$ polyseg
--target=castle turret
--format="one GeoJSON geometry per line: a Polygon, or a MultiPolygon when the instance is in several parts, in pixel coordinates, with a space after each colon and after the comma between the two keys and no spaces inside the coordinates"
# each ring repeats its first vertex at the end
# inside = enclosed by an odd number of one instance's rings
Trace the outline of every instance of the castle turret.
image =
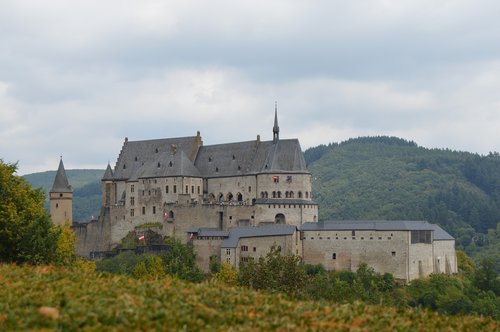
{"type": "Polygon", "coordinates": [[[115,195],[113,189],[112,191],[113,183],[113,172],[109,163],[108,164],[106,170],[101,181],[102,181],[102,194],[103,192],[102,202],[103,206],[110,206],[110,205],[115,199],[115,195]]]}
{"type": "Polygon", "coordinates": [[[57,225],[62,225],[68,222],[72,223],[72,199],[73,193],[72,188],[69,184],[66,174],[63,162],[61,157],[59,165],[54,181],[53,186],[49,194],[50,202],[50,211],[52,222],[57,225]]]}
{"type": "Polygon", "coordinates": [[[273,143],[277,143],[279,139],[279,130],[277,114],[277,101],[275,104],[275,114],[273,130],[273,143]]]}

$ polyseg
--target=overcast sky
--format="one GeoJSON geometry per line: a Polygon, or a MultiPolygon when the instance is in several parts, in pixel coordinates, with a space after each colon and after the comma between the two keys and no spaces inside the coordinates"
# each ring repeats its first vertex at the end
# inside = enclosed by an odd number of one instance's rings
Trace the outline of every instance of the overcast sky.
{"type": "Polygon", "coordinates": [[[367,1],[212,1],[94,0],[76,1],[0,0],[0,158],[8,162],[19,161],[19,174],[56,169],[61,154],[67,168],[105,168],[108,160],[113,167],[125,137],[136,140],[196,135],[199,129],[205,144],[253,140],[259,133],[263,140],[271,140],[275,100],[278,104],[280,138],[299,138],[303,148],[369,135],[390,135],[412,140],[424,147],[448,148],[484,154],[500,149],[500,1],[423,0],[367,1]]]}

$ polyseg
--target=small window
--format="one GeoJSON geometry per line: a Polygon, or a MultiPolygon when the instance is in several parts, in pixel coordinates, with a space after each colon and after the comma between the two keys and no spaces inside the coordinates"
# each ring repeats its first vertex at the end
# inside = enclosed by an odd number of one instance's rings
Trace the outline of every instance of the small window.
{"type": "Polygon", "coordinates": [[[146,209],[143,205],[142,210],[142,214],[145,215],[146,211],[146,209]]]}
{"type": "Polygon", "coordinates": [[[165,188],[165,191],[167,195],[169,192],[169,187],[168,184],[165,188]]]}
{"type": "Polygon", "coordinates": [[[189,188],[188,190],[189,186],[187,184],[185,187],[185,193],[188,194],[189,192],[189,188]]]}
{"type": "Polygon", "coordinates": [[[199,185],[197,188],[197,193],[200,194],[201,189],[199,185]]]}
{"type": "Polygon", "coordinates": [[[156,148],[155,151],[155,153],[158,153],[158,148],[156,148]]]}
{"type": "Polygon", "coordinates": [[[335,260],[336,260],[337,256],[336,257],[336,253],[333,253],[332,255],[332,259],[335,260]]]}
{"type": "Polygon", "coordinates": [[[231,255],[231,249],[226,249],[226,255],[231,255]]]}
{"type": "Polygon", "coordinates": [[[173,184],[173,193],[176,193],[177,192],[176,188],[177,189],[175,184],[174,186],[173,184]]]}
{"type": "Polygon", "coordinates": [[[134,193],[135,190],[135,186],[132,184],[130,188],[130,192],[133,193],[134,193]]]}
{"type": "Polygon", "coordinates": [[[60,207],[59,206],[57,202],[56,204],[56,208],[60,207]]]}
{"type": "Polygon", "coordinates": [[[130,216],[133,217],[134,217],[135,212],[134,209],[130,209],[130,216]]]}
{"type": "Polygon", "coordinates": [[[161,164],[160,166],[160,162],[157,163],[157,168],[160,168],[161,164]]]}
{"type": "Polygon", "coordinates": [[[355,230],[352,230],[352,235],[354,238],[355,234],[355,230]]]}
{"type": "Polygon", "coordinates": [[[233,161],[234,160],[236,159],[236,158],[234,154],[232,156],[233,161]]]}
{"type": "Polygon", "coordinates": [[[256,252],[256,247],[253,247],[253,252],[256,252]]]}
{"type": "Polygon", "coordinates": [[[230,257],[228,257],[227,256],[226,261],[229,265],[231,262],[231,261],[230,257]]]}
{"type": "Polygon", "coordinates": [[[396,252],[394,251],[392,251],[391,254],[394,258],[396,256],[396,252]]]}
{"type": "Polygon", "coordinates": [[[153,214],[156,214],[156,206],[153,206],[152,209],[153,214]]]}

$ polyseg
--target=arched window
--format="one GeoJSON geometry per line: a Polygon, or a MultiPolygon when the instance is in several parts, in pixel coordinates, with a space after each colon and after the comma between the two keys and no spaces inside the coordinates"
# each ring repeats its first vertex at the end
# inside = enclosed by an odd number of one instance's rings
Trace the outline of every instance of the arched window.
{"type": "Polygon", "coordinates": [[[309,192],[306,191],[305,193],[305,197],[308,198],[309,196],[309,192]]]}
{"type": "Polygon", "coordinates": [[[233,199],[233,195],[230,191],[227,195],[227,201],[232,201],[233,199]]]}
{"type": "Polygon", "coordinates": [[[277,197],[280,198],[281,198],[281,191],[278,191],[277,193],[277,197]]]}
{"type": "Polygon", "coordinates": [[[224,198],[224,196],[221,192],[218,197],[218,200],[219,202],[223,202],[224,198]]]}
{"type": "Polygon", "coordinates": [[[265,198],[265,193],[263,192],[261,192],[261,198],[265,198]]]}
{"type": "Polygon", "coordinates": [[[241,193],[238,193],[237,196],[237,200],[238,202],[242,202],[243,201],[243,197],[241,193]]]}
{"type": "Polygon", "coordinates": [[[298,193],[298,198],[302,198],[302,193],[300,190],[298,193]]]}
{"type": "Polygon", "coordinates": [[[272,194],[272,198],[276,198],[276,191],[273,191],[272,194]]]}
{"type": "Polygon", "coordinates": [[[285,193],[285,198],[289,198],[289,193],[287,190],[285,193]]]}
{"type": "Polygon", "coordinates": [[[294,192],[292,191],[290,191],[289,196],[290,198],[294,198],[294,192]]]}
{"type": "Polygon", "coordinates": [[[169,217],[169,219],[173,220],[174,218],[174,212],[171,210],[170,210],[168,215],[169,217]]]}
{"type": "Polygon", "coordinates": [[[284,214],[280,213],[275,216],[275,223],[280,224],[285,224],[285,218],[284,214]]]}
{"type": "Polygon", "coordinates": [[[265,198],[268,198],[268,192],[266,190],[265,194],[265,198]]]}

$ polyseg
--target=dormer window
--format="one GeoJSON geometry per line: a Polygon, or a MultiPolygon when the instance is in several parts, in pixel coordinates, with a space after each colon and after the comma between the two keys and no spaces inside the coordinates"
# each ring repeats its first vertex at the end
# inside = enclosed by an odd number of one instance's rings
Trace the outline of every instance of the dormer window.
{"type": "Polygon", "coordinates": [[[126,169],[126,164],[124,164],[123,167],[123,169],[126,169]]]}
{"type": "Polygon", "coordinates": [[[242,170],[241,169],[241,166],[238,166],[238,171],[242,170]]]}
{"type": "Polygon", "coordinates": [[[172,167],[173,165],[172,161],[169,162],[169,167],[172,167]]]}
{"type": "Polygon", "coordinates": [[[134,159],[136,161],[138,161],[137,155],[134,159]]]}
{"type": "Polygon", "coordinates": [[[233,161],[234,159],[235,161],[235,157],[236,158],[234,154],[232,156],[233,161]]]}
{"type": "Polygon", "coordinates": [[[155,153],[158,153],[158,148],[156,148],[155,151],[155,153]]]}
{"type": "Polygon", "coordinates": [[[158,162],[157,165],[158,168],[160,168],[160,162],[158,162]]]}
{"type": "Polygon", "coordinates": [[[212,162],[212,157],[209,157],[208,160],[210,162],[212,162]]]}
{"type": "Polygon", "coordinates": [[[217,166],[215,170],[217,172],[219,172],[219,168],[217,166]]]}

